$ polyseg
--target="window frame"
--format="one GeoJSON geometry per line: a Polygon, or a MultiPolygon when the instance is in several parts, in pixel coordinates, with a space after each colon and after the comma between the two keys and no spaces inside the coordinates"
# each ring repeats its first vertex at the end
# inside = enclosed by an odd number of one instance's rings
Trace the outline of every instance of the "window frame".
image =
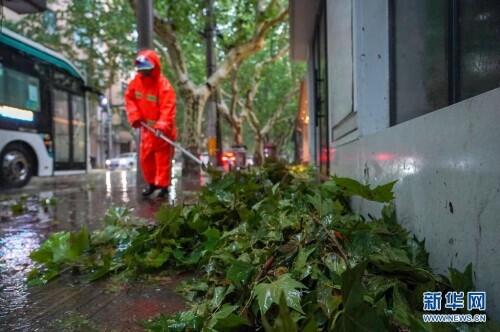
{"type": "Polygon", "coordinates": [[[315,140],[315,147],[316,161],[322,174],[329,175],[330,169],[330,158],[329,151],[331,143],[329,135],[330,133],[329,101],[328,80],[328,34],[327,23],[326,0],[321,0],[316,17],[316,25],[314,30],[312,48],[313,71],[314,85],[314,121],[316,134],[315,140]],[[321,126],[326,123],[326,129],[323,133],[321,126]],[[323,44],[321,44],[321,34],[323,34],[323,44]],[[322,138],[326,143],[326,146],[323,146],[322,138]],[[323,61],[321,58],[321,53],[323,53],[323,61]],[[322,76],[320,70],[324,71],[322,76]],[[327,136],[325,140],[323,134],[327,136]],[[325,158],[324,162],[321,158],[325,158]],[[324,149],[327,151],[322,151],[324,149]]]}

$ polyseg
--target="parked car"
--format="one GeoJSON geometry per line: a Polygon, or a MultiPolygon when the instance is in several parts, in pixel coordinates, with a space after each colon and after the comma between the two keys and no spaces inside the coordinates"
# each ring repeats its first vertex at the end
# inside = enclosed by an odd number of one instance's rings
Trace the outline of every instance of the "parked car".
{"type": "Polygon", "coordinates": [[[124,153],[115,158],[108,159],[105,161],[106,167],[106,169],[112,170],[119,169],[131,169],[136,168],[137,153],[124,153]]]}

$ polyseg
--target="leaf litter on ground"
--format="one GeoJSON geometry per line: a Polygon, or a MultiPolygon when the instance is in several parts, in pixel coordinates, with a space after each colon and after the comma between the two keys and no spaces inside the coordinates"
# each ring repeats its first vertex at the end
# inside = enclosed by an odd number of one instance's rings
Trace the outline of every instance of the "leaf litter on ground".
{"type": "MultiPolygon", "coordinates": [[[[71,271],[87,282],[110,276],[120,275],[129,278],[171,271],[191,271],[195,277],[184,282],[180,288],[189,304],[189,310],[170,316],[161,316],[143,323],[148,331],[372,331],[500,331],[499,325],[492,321],[485,324],[423,324],[423,291],[468,291],[474,289],[472,266],[468,266],[463,272],[450,268],[450,276],[436,275],[430,268],[424,242],[418,240],[396,222],[392,201],[395,182],[373,188],[351,179],[335,177],[323,183],[317,182],[312,169],[275,163],[259,169],[224,174],[213,174],[212,182],[200,190],[197,204],[189,206],[163,206],[156,215],[156,223],[150,223],[137,219],[126,208],[112,208],[105,214],[103,229],[90,234],[86,229],[74,233],[63,232],[52,234],[30,257],[40,265],[28,275],[31,286],[45,284],[66,271],[71,271]],[[352,195],[383,204],[380,218],[366,219],[352,210],[349,203],[352,195]]],[[[468,313],[462,309],[452,313],[468,313]]]]}

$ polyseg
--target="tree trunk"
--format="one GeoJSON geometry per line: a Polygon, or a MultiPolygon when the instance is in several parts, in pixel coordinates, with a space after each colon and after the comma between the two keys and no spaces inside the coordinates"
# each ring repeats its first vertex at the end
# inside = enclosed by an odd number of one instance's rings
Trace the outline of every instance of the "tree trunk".
{"type": "Polygon", "coordinates": [[[264,143],[265,145],[264,139],[261,135],[257,134],[255,136],[255,154],[254,152],[255,160],[255,164],[258,165],[263,165],[264,161],[265,161],[264,152],[264,143]]]}
{"type": "Polygon", "coordinates": [[[243,141],[242,128],[241,123],[239,123],[234,125],[233,130],[234,145],[243,145],[243,141]]]}
{"type": "Polygon", "coordinates": [[[234,117],[230,117],[232,116],[228,115],[224,117],[229,125],[232,131],[233,139],[232,145],[235,146],[242,146],[243,144],[243,123],[242,125],[243,120],[240,118],[234,117]]]}
{"type": "MultiPolygon", "coordinates": [[[[197,127],[196,125],[198,117],[199,99],[196,95],[191,94],[184,97],[185,103],[183,132],[182,133],[181,142],[185,148],[196,155],[200,152],[198,151],[200,144],[200,136],[197,131],[197,127]]],[[[182,159],[186,162],[188,158],[184,155],[182,159]]],[[[183,170],[183,176],[188,169],[184,167],[183,170]]]]}
{"type": "MultiPolygon", "coordinates": [[[[200,156],[200,148],[202,145],[202,127],[203,113],[207,100],[206,94],[202,94],[190,91],[181,91],[185,104],[184,126],[181,141],[183,146],[196,156],[200,156]]],[[[183,156],[182,174],[183,182],[183,188],[190,190],[194,190],[200,187],[200,165],[186,156],[183,156]]]]}
{"type": "Polygon", "coordinates": [[[293,118],[287,121],[288,125],[286,131],[280,135],[277,136],[275,140],[276,150],[276,154],[280,155],[286,143],[293,139],[294,135],[294,133],[296,130],[296,123],[293,118]]]}

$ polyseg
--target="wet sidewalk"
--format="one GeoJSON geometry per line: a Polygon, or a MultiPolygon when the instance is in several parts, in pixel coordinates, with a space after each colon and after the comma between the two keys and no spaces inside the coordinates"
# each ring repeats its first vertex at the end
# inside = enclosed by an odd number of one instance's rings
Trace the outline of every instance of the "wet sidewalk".
{"type": "MultiPolygon", "coordinates": [[[[26,276],[33,266],[28,254],[40,245],[49,233],[64,230],[77,230],[84,226],[92,230],[101,226],[103,217],[107,209],[113,206],[125,206],[133,210],[134,215],[147,219],[152,219],[155,213],[166,200],[150,199],[146,200],[138,195],[135,185],[136,172],[124,171],[98,171],[84,175],[34,179],[30,185],[23,189],[0,192],[0,331],[141,331],[140,321],[154,316],[160,313],[173,313],[183,309],[183,299],[173,291],[181,278],[175,275],[165,276],[146,283],[128,284],[113,278],[92,284],[71,284],[74,280],[68,275],[44,287],[26,287],[26,276]]],[[[171,192],[170,202],[179,201],[178,177],[174,177],[173,184],[176,189],[171,192]]]]}

